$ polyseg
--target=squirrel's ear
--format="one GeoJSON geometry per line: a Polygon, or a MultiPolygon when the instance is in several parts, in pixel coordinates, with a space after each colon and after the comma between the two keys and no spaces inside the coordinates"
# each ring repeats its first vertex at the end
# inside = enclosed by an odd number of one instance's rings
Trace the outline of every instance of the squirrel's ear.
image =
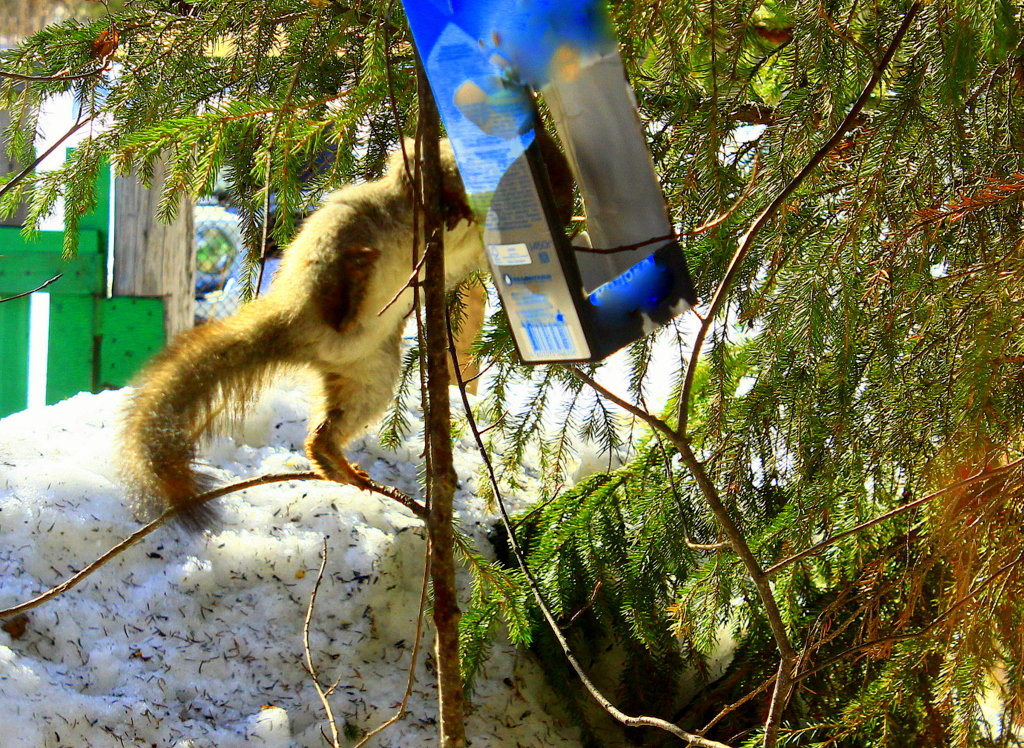
{"type": "Polygon", "coordinates": [[[452,230],[460,221],[464,220],[471,223],[475,221],[476,217],[469,204],[463,183],[457,169],[453,158],[448,159],[442,154],[442,168],[443,176],[441,200],[445,226],[445,230],[452,230]]]}
{"type": "MultiPolygon", "coordinates": [[[[469,205],[464,188],[449,141],[441,140],[440,155],[442,178],[442,207],[445,229],[452,230],[462,219],[473,223],[476,217],[469,205]]],[[[413,159],[415,151],[415,140],[407,137],[404,142],[405,154],[400,146],[391,154],[388,171],[397,174],[400,180],[411,187],[412,176],[410,172],[413,167],[413,159]],[[409,160],[408,170],[405,161],[406,156],[409,160]]]]}

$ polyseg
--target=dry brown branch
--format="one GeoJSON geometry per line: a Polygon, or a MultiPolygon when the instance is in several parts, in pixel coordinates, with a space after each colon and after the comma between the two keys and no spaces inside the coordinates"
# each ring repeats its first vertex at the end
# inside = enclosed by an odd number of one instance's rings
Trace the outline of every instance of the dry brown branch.
{"type": "Polygon", "coordinates": [[[736,701],[726,706],[701,729],[701,734],[705,733],[713,727],[720,721],[734,711],[765,691],[769,687],[774,684],[777,677],[773,675],[765,680],[762,684],[745,695],[736,701]]]}
{"type": "Polygon", "coordinates": [[[814,668],[808,669],[798,675],[796,679],[798,681],[822,671],[833,666],[851,654],[883,644],[920,638],[939,625],[957,610],[965,605],[986,589],[1001,576],[1012,569],[1024,560],[1024,551],[1021,551],[1010,561],[1001,566],[955,601],[944,611],[928,624],[917,631],[881,637],[863,642],[847,649],[814,668]]]}
{"type": "Polygon", "coordinates": [[[303,646],[306,669],[311,678],[325,712],[326,717],[331,733],[331,742],[332,748],[341,748],[337,723],[330,705],[328,695],[320,682],[318,673],[312,657],[309,641],[309,630],[317,595],[323,578],[327,561],[328,547],[326,535],[322,540],[321,561],[310,597],[303,623],[303,646]]]}
{"type": "MultiPolygon", "coordinates": [[[[73,588],[106,563],[176,517],[181,507],[169,508],[156,518],[118,543],[97,559],[64,581],[28,601],[0,611],[0,620],[34,608],[73,588]]],[[[263,475],[216,488],[200,495],[187,506],[198,506],[231,493],[262,485],[279,482],[305,480],[323,480],[315,472],[294,472],[263,475]]],[[[425,509],[398,489],[371,481],[371,490],[398,501],[411,510],[416,516],[423,518],[425,509]]]]}

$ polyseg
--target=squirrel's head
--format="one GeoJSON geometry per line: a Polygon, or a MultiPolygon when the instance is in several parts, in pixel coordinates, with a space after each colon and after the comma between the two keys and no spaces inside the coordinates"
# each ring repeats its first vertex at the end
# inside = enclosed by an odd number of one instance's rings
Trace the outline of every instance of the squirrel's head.
{"type": "MultiPolygon", "coordinates": [[[[460,221],[465,220],[471,223],[475,221],[476,217],[469,205],[464,186],[449,141],[445,139],[440,142],[440,159],[442,175],[441,199],[445,218],[445,228],[451,231],[460,221]]],[[[391,154],[388,166],[388,172],[395,175],[407,185],[412,185],[412,175],[415,163],[415,140],[407,137],[401,146],[391,154]]]]}
{"type": "MultiPolygon", "coordinates": [[[[549,183],[551,187],[558,216],[563,226],[570,221],[573,213],[573,191],[574,181],[568,162],[553,138],[542,130],[538,130],[537,140],[543,160],[547,169],[549,183]]],[[[475,222],[477,218],[469,204],[463,184],[450,143],[446,138],[440,142],[440,158],[442,174],[442,201],[445,218],[445,228],[451,230],[461,221],[475,222]]],[[[397,172],[407,184],[411,184],[411,173],[414,164],[415,140],[407,137],[404,142],[404,148],[399,148],[392,154],[388,168],[389,172],[397,172]]]]}

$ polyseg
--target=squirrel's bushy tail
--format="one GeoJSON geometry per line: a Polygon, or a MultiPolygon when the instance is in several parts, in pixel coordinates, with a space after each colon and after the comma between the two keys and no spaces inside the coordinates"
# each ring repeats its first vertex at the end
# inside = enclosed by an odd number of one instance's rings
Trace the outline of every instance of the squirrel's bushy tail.
{"type": "Polygon", "coordinates": [[[138,518],[150,521],[170,506],[178,509],[177,520],[194,531],[210,526],[216,514],[209,504],[195,504],[195,498],[213,485],[211,477],[195,472],[195,446],[214,424],[236,416],[256,395],[286,360],[288,328],[283,318],[257,300],[226,320],[209,322],[180,335],[142,370],[127,403],[120,441],[121,473],[138,518]]]}

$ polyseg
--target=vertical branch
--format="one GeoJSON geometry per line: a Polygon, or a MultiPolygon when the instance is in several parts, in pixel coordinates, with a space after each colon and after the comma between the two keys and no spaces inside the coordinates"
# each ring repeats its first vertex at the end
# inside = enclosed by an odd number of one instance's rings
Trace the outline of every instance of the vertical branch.
{"type": "Polygon", "coordinates": [[[318,592],[324,576],[327,561],[328,549],[328,537],[326,536],[322,539],[321,562],[308,603],[303,625],[303,647],[306,669],[312,680],[319,699],[325,711],[326,718],[331,731],[331,748],[341,748],[340,737],[335,717],[328,697],[330,689],[325,689],[320,682],[318,673],[313,660],[309,639],[309,631],[318,592]]]}
{"type": "Polygon", "coordinates": [[[463,748],[466,744],[464,721],[465,703],[459,658],[458,627],[460,612],[456,595],[452,521],[452,505],[456,484],[451,443],[447,333],[445,294],[445,278],[441,208],[441,173],[439,149],[440,130],[437,111],[422,66],[417,66],[422,142],[424,227],[425,243],[424,320],[426,351],[427,406],[425,416],[425,441],[430,459],[427,480],[429,503],[428,529],[433,597],[433,618],[436,630],[435,652],[437,661],[441,746],[445,748],[463,748]]]}

